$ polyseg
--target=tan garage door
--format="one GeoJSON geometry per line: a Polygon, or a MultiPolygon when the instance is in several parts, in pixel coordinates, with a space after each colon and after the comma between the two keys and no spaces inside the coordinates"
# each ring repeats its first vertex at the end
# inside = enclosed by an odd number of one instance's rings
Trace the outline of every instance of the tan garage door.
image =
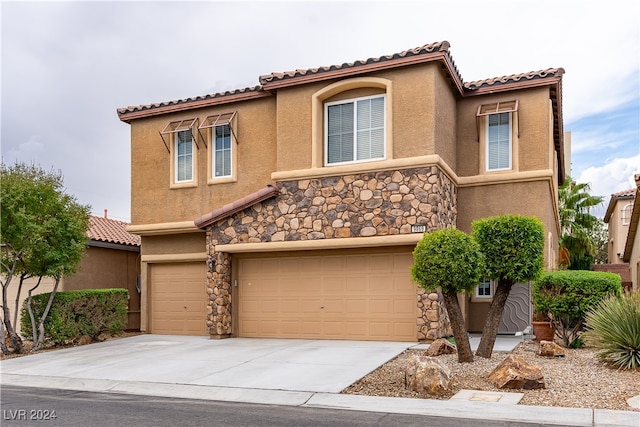
{"type": "Polygon", "coordinates": [[[243,337],[267,337],[415,341],[417,312],[416,285],[411,282],[409,268],[413,261],[410,249],[388,251],[325,251],[321,253],[302,253],[268,257],[242,258],[238,260],[239,335],[243,337]]]}
{"type": "Polygon", "coordinates": [[[151,298],[150,317],[151,333],[160,334],[189,335],[207,335],[206,324],[206,304],[207,300],[206,287],[206,277],[205,264],[201,262],[195,263],[180,263],[152,264],[150,275],[150,294],[151,298]]]}

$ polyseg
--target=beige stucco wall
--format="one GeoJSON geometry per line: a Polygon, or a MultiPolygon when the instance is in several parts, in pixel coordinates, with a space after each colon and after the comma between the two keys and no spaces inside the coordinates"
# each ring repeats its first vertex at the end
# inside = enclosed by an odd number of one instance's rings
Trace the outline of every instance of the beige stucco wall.
{"type": "MultiPolygon", "coordinates": [[[[33,288],[36,284],[38,280],[37,278],[29,278],[24,281],[19,294],[19,299],[16,322],[14,325],[16,332],[20,333],[20,312],[23,306],[24,301],[28,296],[29,289],[33,288]]],[[[16,313],[15,306],[16,297],[18,297],[19,277],[14,277],[9,285],[7,289],[7,302],[9,306],[11,315],[11,321],[13,324],[14,314],[16,313]]],[[[55,284],[54,278],[46,277],[41,281],[39,286],[33,291],[32,295],[50,292],[52,291],[55,284]]],[[[1,280],[5,280],[4,276],[1,280]]]]}
{"type": "Polygon", "coordinates": [[[629,203],[633,204],[633,199],[620,199],[615,201],[614,207],[608,223],[608,235],[609,239],[608,248],[608,262],[611,264],[623,263],[621,255],[624,251],[629,227],[629,222],[631,214],[631,210],[627,210],[627,225],[623,224],[622,217],[622,211],[629,203]]]}
{"type": "Polygon", "coordinates": [[[140,272],[140,254],[136,252],[97,247],[87,247],[86,253],[79,265],[77,272],[73,275],[65,278],[60,290],[64,291],[86,289],[123,288],[128,290],[129,296],[127,329],[139,329],[140,323],[140,311],[141,299],[136,287],[137,277],[140,272]]]}
{"type": "Polygon", "coordinates": [[[136,120],[131,123],[131,177],[132,225],[165,223],[192,220],[221,206],[253,192],[271,182],[270,175],[275,168],[276,154],[275,150],[276,131],[275,96],[238,103],[136,120]],[[207,184],[208,150],[201,141],[196,155],[197,185],[193,187],[170,189],[171,179],[170,167],[172,154],[168,152],[159,134],[170,121],[198,117],[203,120],[207,115],[237,111],[236,128],[237,143],[233,147],[237,152],[238,163],[237,182],[211,184],[207,184]]]}
{"type": "Polygon", "coordinates": [[[551,179],[526,182],[508,182],[499,184],[458,188],[458,228],[466,232],[471,233],[471,224],[474,220],[507,213],[519,215],[534,216],[541,220],[545,228],[546,235],[545,250],[545,264],[548,269],[555,265],[558,245],[558,232],[556,219],[552,202],[551,179]]]}
{"type": "Polygon", "coordinates": [[[200,252],[204,253],[206,251],[205,240],[205,234],[203,230],[200,232],[170,235],[150,236],[144,236],[141,238],[142,248],[142,254],[143,258],[155,255],[190,253],[196,253],[200,252]]]}
{"type": "MultiPolygon", "coordinates": [[[[482,173],[480,162],[480,147],[476,114],[478,106],[485,104],[515,100],[519,100],[518,117],[518,128],[515,135],[517,156],[514,160],[515,170],[522,172],[540,170],[551,170],[553,166],[553,149],[551,111],[548,88],[534,88],[506,93],[466,98],[459,101],[457,107],[457,164],[456,171],[459,176],[473,176],[482,173]]],[[[485,131],[481,121],[480,134],[485,131]]]]}
{"type": "MultiPolygon", "coordinates": [[[[387,153],[387,159],[420,156],[435,153],[436,135],[444,135],[441,147],[445,146],[447,141],[452,141],[451,131],[444,128],[455,118],[443,119],[448,112],[453,112],[453,98],[444,79],[435,64],[425,64],[398,70],[372,73],[371,77],[384,80],[389,82],[388,102],[390,102],[392,114],[390,126],[392,130],[393,148],[392,153],[387,153]],[[445,104],[437,114],[434,106],[440,101],[445,104]],[[436,127],[436,118],[444,120],[436,127]],[[436,101],[436,88],[440,84],[439,93],[436,101]]],[[[278,132],[277,171],[304,170],[312,167],[312,146],[313,132],[312,95],[336,83],[336,79],[322,82],[288,88],[279,89],[277,95],[278,132]]],[[[326,100],[348,99],[352,97],[383,93],[380,89],[363,83],[364,89],[355,89],[351,88],[330,97],[326,100]]],[[[323,121],[316,130],[318,139],[322,142],[323,121]]]]}

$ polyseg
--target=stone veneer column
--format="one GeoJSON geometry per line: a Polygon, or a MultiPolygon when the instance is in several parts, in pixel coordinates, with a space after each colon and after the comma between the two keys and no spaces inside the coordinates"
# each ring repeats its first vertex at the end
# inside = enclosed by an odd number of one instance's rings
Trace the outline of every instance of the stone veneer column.
{"type": "Polygon", "coordinates": [[[207,273],[207,292],[208,296],[207,307],[207,325],[211,338],[226,338],[231,336],[232,332],[232,313],[231,256],[227,253],[215,252],[215,245],[219,242],[211,238],[211,234],[207,232],[207,239],[208,265],[212,266],[207,273]]]}
{"type": "Polygon", "coordinates": [[[417,298],[420,314],[417,319],[417,337],[419,341],[432,341],[439,338],[452,335],[451,326],[442,295],[437,291],[428,291],[418,288],[417,298]]]}

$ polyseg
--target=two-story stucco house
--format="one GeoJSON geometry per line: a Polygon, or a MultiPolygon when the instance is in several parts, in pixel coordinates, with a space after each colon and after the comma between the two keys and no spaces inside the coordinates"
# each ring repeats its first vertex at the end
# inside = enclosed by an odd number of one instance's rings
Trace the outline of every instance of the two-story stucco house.
{"type": "MultiPolygon", "coordinates": [[[[564,70],[559,68],[464,83],[449,52],[449,42],[439,42],[395,54],[353,63],[260,76],[260,86],[182,100],[118,109],[119,119],[131,125],[132,223],[128,230],[142,237],[142,330],[153,333],[251,337],[314,338],[416,341],[442,336],[447,328],[437,294],[418,290],[410,277],[412,251],[424,232],[453,226],[470,233],[472,220],[505,213],[534,215],[543,221],[547,232],[546,260],[549,268],[555,266],[558,242],[557,185],[564,180],[564,161],[561,83],[564,70]]],[[[493,290],[491,281],[485,281],[469,299],[461,297],[469,331],[481,331],[493,290]]]]}

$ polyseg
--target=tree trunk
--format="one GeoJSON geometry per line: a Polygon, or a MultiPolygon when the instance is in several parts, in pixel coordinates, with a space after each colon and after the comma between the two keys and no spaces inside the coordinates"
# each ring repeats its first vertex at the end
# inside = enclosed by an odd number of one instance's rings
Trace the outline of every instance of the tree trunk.
{"type": "Polygon", "coordinates": [[[473,354],[470,347],[469,339],[466,328],[464,326],[464,320],[458,300],[457,293],[453,290],[442,292],[445,304],[446,307],[456,343],[458,358],[458,363],[468,363],[473,362],[473,354]]]}
{"type": "MultiPolygon", "coordinates": [[[[2,320],[5,328],[8,335],[14,352],[21,353],[23,350],[23,346],[22,342],[16,333],[11,323],[11,317],[10,310],[7,303],[7,287],[10,281],[6,281],[6,285],[3,285],[2,294],[3,316],[2,320]]],[[[2,334],[1,338],[4,342],[5,338],[5,334],[2,334]]],[[[6,347],[8,353],[8,349],[5,345],[2,349],[3,353],[6,347]]]]}
{"type": "Polygon", "coordinates": [[[490,306],[484,326],[480,343],[475,355],[486,358],[491,357],[499,326],[500,321],[503,313],[505,304],[511,290],[513,283],[509,281],[499,281],[496,287],[496,291],[490,306]]]}
{"type": "Polygon", "coordinates": [[[33,350],[39,350],[43,344],[45,335],[44,323],[48,315],[59,284],[61,277],[56,275],[55,279],[55,283],[44,311],[38,323],[37,332],[38,335],[36,340],[34,340],[34,345],[33,350]]]}
{"type": "Polygon", "coordinates": [[[5,331],[3,326],[3,322],[0,322],[0,335],[3,339],[0,339],[0,350],[3,354],[8,355],[9,353],[8,347],[6,346],[5,337],[5,331]]]}

